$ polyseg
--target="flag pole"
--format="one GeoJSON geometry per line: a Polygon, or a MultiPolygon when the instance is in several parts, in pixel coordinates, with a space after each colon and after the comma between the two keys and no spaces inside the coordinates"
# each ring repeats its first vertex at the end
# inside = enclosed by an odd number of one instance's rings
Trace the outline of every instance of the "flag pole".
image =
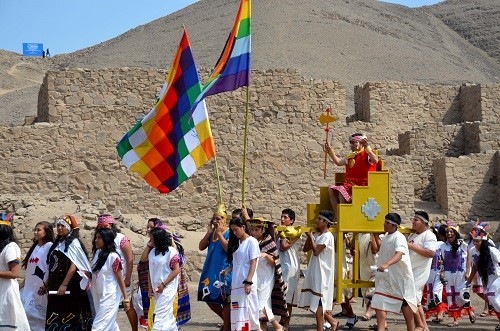
{"type": "Polygon", "coordinates": [[[217,155],[215,153],[214,157],[215,167],[215,171],[217,182],[217,186],[218,194],[217,203],[220,204],[222,203],[222,189],[221,185],[219,172],[217,159],[217,155]]]}
{"type": "Polygon", "coordinates": [[[248,124],[249,102],[249,87],[247,84],[246,89],[246,100],[245,121],[244,136],[243,157],[243,164],[242,185],[242,205],[244,208],[245,204],[245,190],[246,168],[246,154],[247,146],[248,128],[248,124]]]}

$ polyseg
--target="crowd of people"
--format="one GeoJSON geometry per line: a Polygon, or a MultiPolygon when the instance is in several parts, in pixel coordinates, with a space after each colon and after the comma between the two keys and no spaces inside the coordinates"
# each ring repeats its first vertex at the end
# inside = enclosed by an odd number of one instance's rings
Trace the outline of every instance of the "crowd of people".
{"type": "MultiPolygon", "coordinates": [[[[300,227],[294,226],[297,214],[290,208],[282,209],[279,232],[272,221],[254,215],[250,208],[234,209],[229,219],[224,205],[220,203],[207,223],[206,232],[198,246],[200,251],[207,250],[197,292],[197,300],[203,302],[221,319],[220,330],[266,330],[269,324],[276,330],[289,330],[293,324],[293,307],[303,308],[314,314],[318,331],[326,329],[337,330],[340,326],[339,316],[348,317],[342,329],[352,329],[360,320],[368,322],[375,316],[377,323],[369,325],[372,330],[388,330],[387,313],[402,313],[408,330],[429,330],[430,323],[445,323],[452,327],[458,326],[463,315],[468,316],[470,323],[475,323],[476,316],[470,300],[471,290],[485,301],[481,316],[494,315],[500,320],[500,253],[487,233],[487,223],[474,221],[468,242],[462,239],[457,224],[451,222],[432,224],[426,211],[416,211],[412,219],[412,233],[407,237],[398,230],[402,221],[397,212],[385,215],[384,232],[357,234],[359,252],[350,235],[345,235],[343,251],[337,252],[335,243],[338,239],[330,230],[337,221],[337,203],[348,203],[351,199],[353,185],[367,185],[367,172],[376,169],[379,160],[376,150],[371,149],[365,135],[355,134],[350,137],[351,154],[339,159],[328,143],[323,147],[334,163],[346,167],[345,182],[330,186],[331,210],[319,210],[314,225],[302,241],[300,227]],[[356,316],[351,305],[352,293],[344,290],[340,314],[332,314],[335,303],[335,269],[341,268],[345,279],[353,276],[348,267],[348,254],[359,256],[359,279],[374,281],[375,287],[363,289],[364,316],[356,316]],[[303,282],[299,289],[301,251],[310,255],[303,282]],[[335,265],[337,253],[344,257],[342,265],[335,265]]],[[[12,214],[1,214],[0,224],[0,325],[8,329],[27,330],[118,330],[117,315],[121,306],[125,312],[132,330],[137,331],[140,326],[155,331],[178,330],[191,319],[191,310],[184,248],[178,235],[168,230],[159,218],[148,218],[146,230],[148,239],[137,264],[138,292],[134,291],[132,279],[134,260],[130,239],[120,232],[111,214],[98,215],[90,253],[80,239],[78,221],[71,215],[65,215],[53,223],[41,222],[35,225],[33,243],[23,260],[13,229],[12,214]],[[17,279],[21,268],[25,269],[25,279],[19,286],[17,279]]]]}

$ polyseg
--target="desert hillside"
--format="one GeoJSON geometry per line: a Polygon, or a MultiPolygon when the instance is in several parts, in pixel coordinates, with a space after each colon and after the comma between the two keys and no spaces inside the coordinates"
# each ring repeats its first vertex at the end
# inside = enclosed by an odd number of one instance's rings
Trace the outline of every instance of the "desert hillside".
{"type": "MultiPolygon", "coordinates": [[[[499,35],[498,16],[500,12],[500,2],[496,0],[477,0],[467,1],[449,0],[440,5],[412,9],[402,6],[371,0],[321,1],[317,0],[281,0],[278,7],[272,0],[255,0],[252,4],[252,66],[256,69],[295,68],[307,77],[326,78],[341,82],[352,95],[352,86],[365,82],[387,80],[444,84],[496,82],[500,80],[500,65],[498,61],[499,35]]],[[[23,125],[25,115],[36,116],[39,86],[47,69],[57,70],[72,67],[87,68],[136,67],[165,69],[169,66],[181,35],[181,26],[186,25],[198,67],[211,68],[216,61],[232,25],[239,0],[202,0],[177,12],[131,30],[111,40],[70,54],[60,55],[44,60],[23,57],[17,54],[0,50],[0,122],[7,125],[23,125]]]]}

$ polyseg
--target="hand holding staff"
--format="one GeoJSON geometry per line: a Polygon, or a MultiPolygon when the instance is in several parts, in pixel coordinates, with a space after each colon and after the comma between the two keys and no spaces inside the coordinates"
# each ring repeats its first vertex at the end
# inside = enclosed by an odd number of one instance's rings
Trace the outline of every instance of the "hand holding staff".
{"type": "Polygon", "coordinates": [[[321,124],[326,124],[325,133],[325,146],[324,167],[324,179],[326,179],[327,167],[328,152],[326,148],[327,145],[329,148],[328,136],[330,129],[328,124],[334,122],[338,119],[337,118],[331,115],[331,108],[329,107],[325,110],[326,114],[321,114],[319,119],[321,124]]]}

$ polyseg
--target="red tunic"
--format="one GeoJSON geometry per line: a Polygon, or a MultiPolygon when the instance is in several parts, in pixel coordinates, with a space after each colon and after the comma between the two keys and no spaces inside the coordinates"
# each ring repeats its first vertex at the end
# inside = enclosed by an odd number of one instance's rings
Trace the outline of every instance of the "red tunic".
{"type": "Polygon", "coordinates": [[[352,186],[368,186],[368,171],[376,171],[376,163],[371,164],[368,154],[363,150],[360,152],[352,153],[346,156],[347,161],[345,177],[344,183],[341,185],[334,185],[330,186],[330,188],[337,191],[342,194],[342,195],[347,202],[351,202],[352,198],[352,186]]]}

